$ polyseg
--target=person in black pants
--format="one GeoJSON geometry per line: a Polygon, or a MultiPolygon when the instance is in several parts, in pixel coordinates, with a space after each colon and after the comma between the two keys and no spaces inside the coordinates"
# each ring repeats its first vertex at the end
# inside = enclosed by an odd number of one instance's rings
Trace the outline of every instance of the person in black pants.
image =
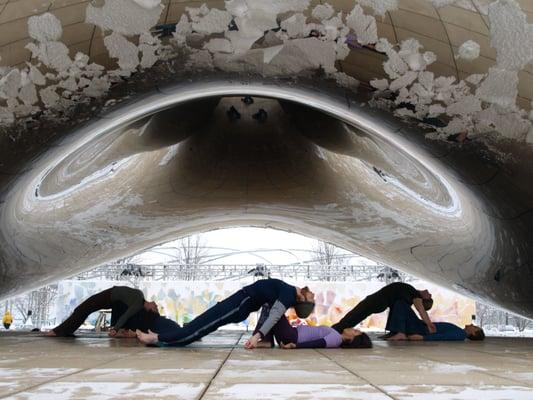
{"type": "Polygon", "coordinates": [[[417,317],[411,306],[404,301],[397,301],[390,310],[386,328],[392,335],[386,339],[391,341],[402,340],[447,341],[462,341],[467,338],[471,340],[483,340],[485,336],[483,329],[472,324],[467,325],[463,328],[448,322],[435,322],[436,333],[429,334],[425,323],[417,317]]]}
{"type": "Polygon", "coordinates": [[[277,279],[263,279],[243,288],[198,316],[183,328],[174,329],[157,334],[151,331],[147,334],[137,330],[137,337],[143,344],[157,344],[161,346],[184,346],[193,342],[214,331],[223,325],[240,322],[246,319],[251,312],[257,311],[266,303],[271,307],[268,317],[263,323],[261,327],[245,344],[246,349],[254,349],[264,336],[268,333],[284,314],[288,308],[293,307],[300,318],[306,318],[314,308],[314,293],[308,287],[298,288],[277,279]]]}
{"type": "Polygon", "coordinates": [[[120,317],[116,323],[109,331],[109,336],[115,336],[117,331],[120,330],[129,318],[141,310],[144,309],[151,312],[158,313],[157,305],[154,301],[149,302],[144,299],[144,295],[141,290],[123,286],[115,286],[91,296],[81,303],[68,318],[59,325],[46,333],[46,336],[54,337],[57,336],[72,336],[75,331],[80,327],[90,314],[99,310],[112,308],[114,303],[120,302],[126,305],[126,310],[120,317]]]}
{"type": "Polygon", "coordinates": [[[435,326],[431,321],[426,311],[432,308],[433,302],[431,293],[427,290],[418,290],[408,284],[401,282],[395,282],[386,286],[362,300],[356,307],[351,310],[337,323],[331,326],[341,334],[345,328],[350,328],[355,326],[369,316],[369,315],[382,312],[394,305],[396,301],[401,300],[405,301],[408,305],[414,305],[423,321],[427,326],[429,332],[433,334],[436,330],[435,326]]]}

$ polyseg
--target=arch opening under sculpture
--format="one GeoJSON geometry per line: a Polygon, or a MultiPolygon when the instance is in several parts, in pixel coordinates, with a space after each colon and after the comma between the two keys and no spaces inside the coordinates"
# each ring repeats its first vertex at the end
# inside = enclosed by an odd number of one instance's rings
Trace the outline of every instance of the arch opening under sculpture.
{"type": "Polygon", "coordinates": [[[447,145],[425,139],[420,129],[393,118],[390,114],[366,107],[363,93],[352,99],[341,89],[312,81],[283,86],[274,80],[203,78],[160,88],[102,113],[42,151],[5,189],[1,211],[0,251],[3,297],[68,276],[183,235],[229,226],[261,226],[287,230],[328,241],[367,257],[443,285],[490,301],[527,316],[533,316],[533,305],[530,230],[532,198],[525,187],[498,181],[483,159],[457,150],[451,158],[447,145]],[[501,206],[505,195],[517,201],[501,206]],[[251,96],[253,104],[243,102],[243,96],[251,96]]]}

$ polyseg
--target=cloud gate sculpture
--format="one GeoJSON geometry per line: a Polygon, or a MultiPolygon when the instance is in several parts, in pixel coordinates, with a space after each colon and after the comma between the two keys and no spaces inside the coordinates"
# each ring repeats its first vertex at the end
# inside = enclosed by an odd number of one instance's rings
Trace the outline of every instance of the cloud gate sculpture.
{"type": "Polygon", "coordinates": [[[0,124],[2,160],[0,167],[0,298],[68,276],[183,235],[228,226],[257,226],[278,228],[316,237],[453,289],[499,305],[524,316],[533,317],[533,132],[530,119],[533,46],[532,10],[514,0],[368,0],[336,2],[234,0],[201,4],[132,0],[106,0],[102,3],[56,4],[29,13],[9,2],[0,5],[0,29],[13,38],[2,46],[0,78],[0,124]],[[445,31],[455,70],[439,59],[443,43],[423,34],[434,14],[445,31]],[[82,26],[92,32],[88,52],[74,46],[82,26]],[[460,27],[472,37],[455,46],[453,34],[460,27]],[[76,10],[83,13],[83,22],[66,23],[76,10]],[[491,61],[484,65],[471,66],[481,57],[491,61]],[[99,40],[101,52],[91,50],[99,40]],[[27,50],[26,60],[15,57],[27,50]],[[392,29],[394,38],[385,38],[392,29]]]}

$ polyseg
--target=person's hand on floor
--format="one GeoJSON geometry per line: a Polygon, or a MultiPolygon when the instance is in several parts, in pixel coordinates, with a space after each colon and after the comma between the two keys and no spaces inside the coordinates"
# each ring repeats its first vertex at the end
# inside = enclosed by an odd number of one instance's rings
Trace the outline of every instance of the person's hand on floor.
{"type": "Polygon", "coordinates": [[[150,329],[147,334],[139,330],[136,330],[136,334],[139,341],[144,344],[154,344],[158,342],[158,334],[154,333],[150,329]]]}
{"type": "Polygon", "coordinates": [[[261,337],[260,333],[256,333],[246,341],[244,347],[247,349],[252,349],[256,348],[259,341],[260,341],[261,337]]]}

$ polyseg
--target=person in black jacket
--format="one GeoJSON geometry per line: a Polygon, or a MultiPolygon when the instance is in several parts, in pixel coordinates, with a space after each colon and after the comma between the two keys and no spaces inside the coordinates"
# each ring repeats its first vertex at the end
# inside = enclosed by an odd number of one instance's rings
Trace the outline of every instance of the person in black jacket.
{"type": "Polygon", "coordinates": [[[308,287],[298,288],[277,279],[263,279],[243,288],[204,312],[182,328],[174,329],[157,334],[151,331],[147,334],[137,330],[137,336],[140,341],[146,344],[157,344],[161,346],[184,346],[195,341],[229,323],[237,323],[246,319],[251,312],[259,310],[264,304],[268,304],[270,308],[269,314],[259,330],[244,344],[247,349],[255,348],[261,340],[274,326],[285,313],[288,308],[293,307],[300,318],[305,318],[314,310],[314,294],[308,287]]]}
{"type": "Polygon", "coordinates": [[[146,301],[141,290],[124,286],[115,286],[91,296],[82,302],[65,321],[45,334],[47,336],[54,337],[71,336],[80,327],[90,314],[99,310],[112,308],[114,303],[119,302],[125,305],[126,309],[110,330],[109,335],[114,337],[118,330],[122,329],[127,320],[142,309],[158,314],[158,308],[156,303],[152,301],[146,301]]]}
{"type": "MultiPolygon", "coordinates": [[[[178,323],[157,313],[142,309],[128,319],[122,327],[113,337],[116,338],[137,338],[136,329],[146,333],[150,331],[157,333],[180,328],[178,323]]],[[[127,310],[127,305],[117,302],[112,305],[111,326],[115,326],[116,323],[127,310]]]]}
{"type": "Polygon", "coordinates": [[[404,301],[409,305],[414,305],[420,316],[426,325],[429,333],[435,333],[436,329],[434,325],[427,314],[427,310],[431,309],[433,302],[431,293],[427,290],[418,290],[406,283],[400,282],[395,282],[386,286],[362,300],[356,307],[351,310],[337,323],[331,326],[341,334],[345,328],[350,328],[355,326],[372,314],[382,312],[389,308],[393,307],[396,302],[400,300],[404,301]]]}

